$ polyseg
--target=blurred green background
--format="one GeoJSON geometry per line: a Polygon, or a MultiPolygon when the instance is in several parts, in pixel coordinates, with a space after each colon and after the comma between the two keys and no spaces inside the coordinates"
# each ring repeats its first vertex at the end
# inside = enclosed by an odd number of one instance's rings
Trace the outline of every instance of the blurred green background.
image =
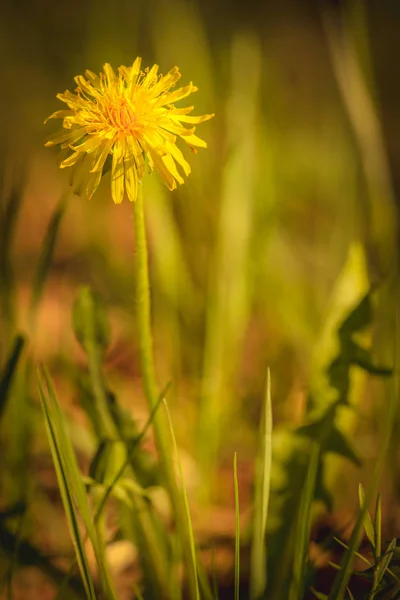
{"type": "MultiPolygon", "coordinates": [[[[55,94],[74,87],[73,77],[89,69],[98,73],[105,62],[130,65],[138,54],[146,67],[158,63],[163,74],[177,64],[182,72],[182,84],[192,81],[200,88],[193,100],[196,114],[215,112],[215,118],[199,127],[199,135],[208,142],[208,149],[191,158],[192,176],[177,190],[170,194],[154,174],[143,181],[148,229],[156,363],[161,386],[172,380],[170,407],[179,445],[187,458],[186,479],[194,501],[205,506],[232,506],[231,469],[233,451],[237,450],[245,504],[248,509],[261,400],[264,395],[267,367],[271,370],[277,460],[292,448],[285,438],[308,417],[307,390],[324,388],[319,379],[336,351],[335,328],[374,283],[381,291],[368,340],[379,363],[392,364],[393,312],[396,304],[399,206],[396,193],[400,183],[400,87],[398,75],[400,4],[389,0],[377,2],[223,2],[178,0],[51,2],[44,0],[22,0],[3,4],[0,22],[1,88],[0,133],[4,196],[16,181],[24,185],[12,245],[14,301],[2,304],[0,354],[4,362],[14,330],[28,333],[29,353],[36,362],[45,362],[55,378],[66,410],[78,423],[76,442],[83,455],[92,449],[72,383],[75,366],[85,364],[71,329],[71,308],[79,286],[88,283],[105,298],[111,319],[112,341],[106,360],[107,378],[123,403],[141,423],[145,417],[135,343],[132,215],[128,200],[118,207],[111,203],[109,174],[90,203],[75,197],[63,221],[49,280],[40,305],[36,330],[30,332],[26,314],[33,274],[46,226],[69,177],[57,168],[56,154],[42,145],[52,125],[43,126],[44,118],[62,106],[55,94]]],[[[344,523],[358,502],[355,481],[366,480],[379,442],[379,415],[385,399],[381,386],[357,371],[352,392],[357,412],[342,419],[342,425],[364,462],[361,471],[343,461],[328,471],[338,520],[344,523]]],[[[14,414],[14,426],[5,428],[3,448],[23,446],[22,454],[4,451],[3,471],[24,472],[32,455],[44,456],[47,442],[36,434],[42,427],[32,385],[32,400],[14,414]]],[[[385,482],[387,523],[398,525],[398,448],[395,443],[385,482]]],[[[212,537],[218,529],[218,517],[207,532],[212,537]]],[[[274,485],[281,486],[280,470],[274,485]]]]}

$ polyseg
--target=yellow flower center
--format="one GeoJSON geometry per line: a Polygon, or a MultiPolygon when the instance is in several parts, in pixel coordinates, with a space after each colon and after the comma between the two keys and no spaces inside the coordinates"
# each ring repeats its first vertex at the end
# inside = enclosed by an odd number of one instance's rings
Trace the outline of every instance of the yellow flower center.
{"type": "Polygon", "coordinates": [[[124,133],[127,134],[137,135],[143,128],[138,119],[137,114],[129,101],[125,98],[121,98],[116,100],[115,100],[106,106],[106,112],[107,118],[111,126],[117,128],[124,133]]]}

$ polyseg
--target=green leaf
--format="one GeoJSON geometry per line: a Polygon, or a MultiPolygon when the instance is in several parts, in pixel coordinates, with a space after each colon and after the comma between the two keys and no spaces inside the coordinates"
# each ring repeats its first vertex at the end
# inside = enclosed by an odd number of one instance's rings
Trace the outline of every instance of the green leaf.
{"type": "Polygon", "coordinates": [[[354,365],[358,366],[372,375],[383,376],[389,376],[393,374],[393,370],[391,368],[374,365],[372,359],[370,351],[362,347],[352,339],[347,341],[343,347],[342,354],[347,355],[347,359],[350,365],[354,365]]]}
{"type": "Polygon", "coordinates": [[[297,429],[298,434],[306,436],[312,441],[319,441],[321,445],[321,451],[325,454],[330,453],[334,453],[349,459],[358,466],[362,464],[359,458],[351,447],[346,438],[332,421],[334,417],[334,412],[332,411],[328,416],[328,414],[318,421],[302,426],[297,429]]]}
{"type": "Polygon", "coordinates": [[[355,333],[364,329],[372,322],[372,313],[371,292],[368,292],[345,319],[340,327],[338,331],[339,337],[350,337],[355,333]]]}

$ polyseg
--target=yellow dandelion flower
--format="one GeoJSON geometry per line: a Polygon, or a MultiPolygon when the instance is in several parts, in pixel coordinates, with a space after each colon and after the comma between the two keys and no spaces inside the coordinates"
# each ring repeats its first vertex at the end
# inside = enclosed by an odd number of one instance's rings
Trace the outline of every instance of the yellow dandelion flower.
{"type": "Polygon", "coordinates": [[[47,139],[46,146],[60,145],[62,150],[60,168],[74,167],[72,179],[76,193],[91,198],[99,185],[107,156],[112,155],[111,178],[112,197],[115,203],[121,203],[126,190],[129,200],[133,201],[137,198],[138,185],[145,173],[145,164],[158,171],[168,188],[172,190],[185,181],[178,169],[178,165],[187,177],[191,170],[176,142],[179,137],[196,153],[195,147],[207,147],[207,143],[195,135],[195,125],[212,118],[213,114],[198,116],[188,115],[195,107],[175,108],[175,102],[182,100],[198,89],[191,83],[174,91],[170,90],[182,76],[176,66],[164,76],[158,74],[158,66],[154,65],[151,69],[141,70],[141,58],[137,58],[131,67],[120,66],[117,75],[109,64],[104,65],[104,72],[98,76],[87,69],[84,76],[75,77],[77,87],[74,94],[68,90],[56,97],[68,105],[68,109],[56,111],[45,122],[52,118],[63,118],[63,127],[47,139]]]}

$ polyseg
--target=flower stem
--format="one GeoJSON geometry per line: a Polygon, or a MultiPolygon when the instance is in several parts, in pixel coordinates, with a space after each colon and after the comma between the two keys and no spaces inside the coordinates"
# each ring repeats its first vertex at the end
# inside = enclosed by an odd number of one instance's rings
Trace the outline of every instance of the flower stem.
{"type": "MultiPolygon", "coordinates": [[[[151,324],[151,309],[148,264],[148,257],[143,204],[142,186],[139,186],[139,192],[137,198],[133,203],[134,225],[136,257],[136,310],[139,342],[140,362],[144,388],[150,411],[154,409],[159,400],[159,391],[156,377],[153,353],[153,342],[151,324]]],[[[163,481],[169,495],[178,535],[183,547],[183,557],[187,567],[188,580],[192,579],[192,570],[189,566],[191,559],[187,528],[185,524],[185,512],[182,497],[178,488],[175,475],[171,445],[168,441],[169,437],[167,425],[161,413],[157,412],[154,417],[153,426],[163,481]]],[[[196,597],[197,582],[189,581],[192,599],[196,597]]]]}
{"type": "MultiPolygon", "coordinates": [[[[138,195],[136,200],[133,204],[136,259],[136,307],[139,339],[140,363],[142,373],[144,389],[146,397],[151,409],[157,404],[158,398],[158,387],[156,378],[153,354],[153,343],[151,325],[150,291],[149,282],[147,242],[145,229],[142,190],[140,185],[138,195]]],[[[160,425],[155,425],[156,437],[160,436],[160,425]]],[[[159,422],[159,419],[155,418],[154,423],[159,422]]],[[[161,435],[163,438],[164,432],[161,435]]]]}
{"type": "MultiPolygon", "coordinates": [[[[142,190],[140,185],[137,200],[133,202],[136,257],[136,309],[138,329],[140,360],[140,364],[145,394],[150,410],[154,409],[159,399],[159,393],[155,370],[153,354],[153,342],[151,326],[151,312],[147,245],[144,216],[142,190]]],[[[153,423],[155,439],[164,478],[174,509],[174,499],[177,489],[172,459],[172,455],[167,439],[167,430],[161,414],[156,412],[153,423]]]]}

